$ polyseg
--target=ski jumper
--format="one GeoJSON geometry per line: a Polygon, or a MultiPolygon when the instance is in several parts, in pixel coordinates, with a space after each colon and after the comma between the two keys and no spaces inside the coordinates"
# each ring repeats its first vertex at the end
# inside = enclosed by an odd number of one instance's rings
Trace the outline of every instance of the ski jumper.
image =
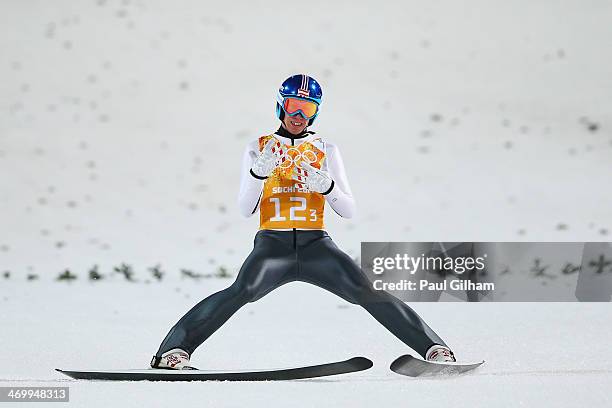
{"type": "Polygon", "coordinates": [[[369,280],[356,263],[336,246],[324,228],[324,207],[326,202],[341,216],[349,218],[354,214],[355,206],[338,147],[307,131],[293,136],[282,127],[274,135],[264,136],[250,143],[244,154],[239,199],[240,212],[248,217],[260,210],[260,229],[255,236],[253,249],[244,262],[234,283],[227,288],[211,295],[197,304],[180,319],[163,340],[156,355],[160,356],[171,349],[180,348],[190,354],[245,304],[256,301],[271,291],[288,282],[303,281],[330,291],[351,303],[360,305],[403,342],[424,357],[427,350],[434,344],[447,345],[412,309],[399,299],[386,292],[374,290],[369,280]],[[334,181],[328,191],[321,194],[298,188],[291,178],[292,167],[304,159],[313,166],[328,172],[334,181]],[[272,136],[285,145],[280,163],[268,178],[260,178],[250,171],[254,158],[272,136]]]}

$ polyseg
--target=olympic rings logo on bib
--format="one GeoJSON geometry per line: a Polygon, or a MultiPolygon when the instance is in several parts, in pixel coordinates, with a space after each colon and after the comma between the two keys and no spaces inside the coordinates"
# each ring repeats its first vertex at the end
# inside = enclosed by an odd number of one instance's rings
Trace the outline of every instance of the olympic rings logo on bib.
{"type": "Polygon", "coordinates": [[[302,160],[309,164],[315,163],[318,160],[317,155],[314,151],[310,150],[301,151],[294,147],[291,147],[279,157],[278,162],[278,166],[281,168],[286,169],[296,164],[301,160],[302,160]]]}

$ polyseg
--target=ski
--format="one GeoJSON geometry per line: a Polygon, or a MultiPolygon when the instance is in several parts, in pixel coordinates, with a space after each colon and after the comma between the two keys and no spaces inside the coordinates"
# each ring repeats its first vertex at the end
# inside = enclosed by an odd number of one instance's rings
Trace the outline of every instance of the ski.
{"type": "Polygon", "coordinates": [[[452,362],[450,363],[425,361],[414,357],[410,355],[402,355],[392,362],[390,369],[396,373],[407,376],[414,377],[420,377],[455,374],[460,374],[475,369],[485,362],[483,361],[472,363],[462,363],[452,362]]]}
{"type": "Polygon", "coordinates": [[[318,365],[279,369],[244,370],[236,371],[179,370],[154,369],[136,370],[94,370],[80,371],[56,369],[56,371],[75,379],[90,380],[125,381],[270,381],[304,379],[344,374],[366,370],[373,366],[373,362],[364,357],[355,357],[347,360],[318,365]]]}

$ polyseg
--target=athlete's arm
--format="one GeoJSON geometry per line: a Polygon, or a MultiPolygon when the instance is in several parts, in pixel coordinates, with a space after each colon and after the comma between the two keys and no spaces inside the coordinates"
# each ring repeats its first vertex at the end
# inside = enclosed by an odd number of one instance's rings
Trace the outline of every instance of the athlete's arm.
{"type": "Polygon", "coordinates": [[[240,189],[238,199],[238,204],[240,212],[244,217],[249,217],[255,213],[258,209],[263,187],[264,179],[258,178],[252,174],[251,169],[253,164],[259,153],[258,146],[258,140],[248,145],[243,155],[240,177],[240,189]]]}
{"type": "Polygon", "coordinates": [[[329,174],[334,182],[332,190],[323,196],[336,213],[345,218],[351,218],[355,215],[356,207],[348,181],[345,170],[341,154],[337,146],[328,143],[327,150],[327,165],[329,174]]]}

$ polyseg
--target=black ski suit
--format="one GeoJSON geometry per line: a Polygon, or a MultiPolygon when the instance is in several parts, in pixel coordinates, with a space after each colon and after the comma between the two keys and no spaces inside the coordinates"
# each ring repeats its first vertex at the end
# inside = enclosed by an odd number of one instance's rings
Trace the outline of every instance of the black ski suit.
{"type": "Polygon", "coordinates": [[[399,299],[386,292],[374,290],[370,282],[357,264],[336,246],[325,230],[259,230],[255,237],[254,248],[243,264],[234,283],[227,288],[211,295],[197,304],[178,321],[160,345],[156,357],[160,357],[165,352],[178,347],[190,354],[219,328],[239,309],[247,303],[256,301],[274,289],[288,282],[299,281],[310,283],[334,293],[351,303],[360,305],[403,342],[424,357],[429,347],[435,344],[446,345],[443,341],[412,309],[399,299]]]}

